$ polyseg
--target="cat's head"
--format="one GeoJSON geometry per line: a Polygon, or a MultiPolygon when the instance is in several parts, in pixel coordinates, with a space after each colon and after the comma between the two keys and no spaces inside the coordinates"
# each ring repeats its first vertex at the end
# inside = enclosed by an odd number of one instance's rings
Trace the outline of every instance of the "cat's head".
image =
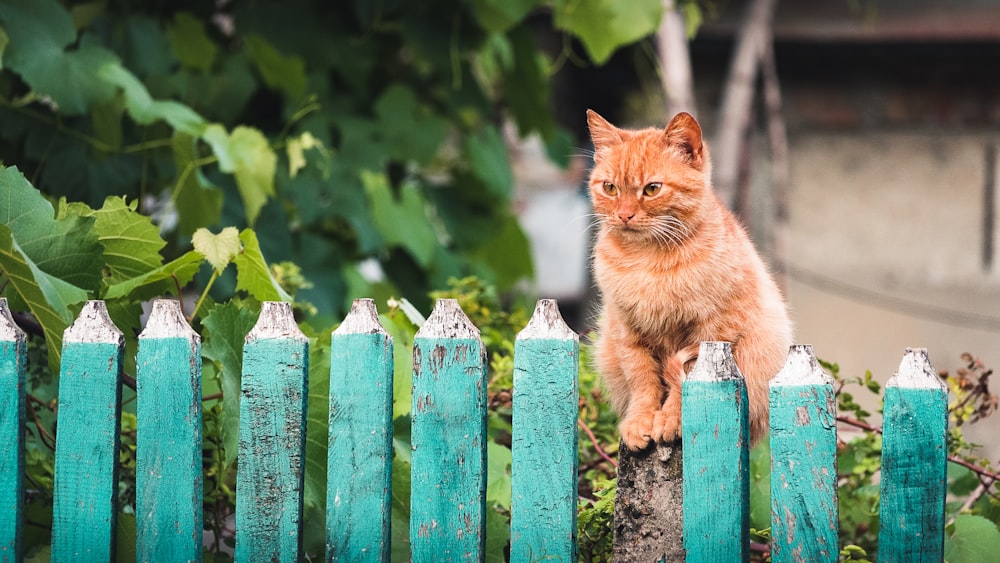
{"type": "Polygon", "coordinates": [[[605,231],[632,240],[658,241],[667,244],[679,244],[690,235],[699,222],[706,198],[712,197],[709,184],[710,164],[700,126],[692,116],[686,113],[678,113],[664,129],[649,128],[640,130],[629,130],[617,128],[592,110],[587,110],[588,123],[594,146],[594,166],[590,177],[589,186],[594,209],[601,221],[605,231]]]}

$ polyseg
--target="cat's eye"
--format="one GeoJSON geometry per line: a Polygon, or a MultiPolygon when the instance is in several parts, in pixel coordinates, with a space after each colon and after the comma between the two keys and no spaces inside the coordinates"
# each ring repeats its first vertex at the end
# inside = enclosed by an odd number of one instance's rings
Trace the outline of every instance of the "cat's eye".
{"type": "Polygon", "coordinates": [[[606,194],[612,196],[617,195],[618,189],[616,185],[610,182],[603,182],[603,189],[606,194]]]}
{"type": "Polygon", "coordinates": [[[662,184],[653,182],[655,183],[650,183],[646,185],[643,189],[643,194],[646,196],[651,197],[657,194],[662,189],[662,184]]]}

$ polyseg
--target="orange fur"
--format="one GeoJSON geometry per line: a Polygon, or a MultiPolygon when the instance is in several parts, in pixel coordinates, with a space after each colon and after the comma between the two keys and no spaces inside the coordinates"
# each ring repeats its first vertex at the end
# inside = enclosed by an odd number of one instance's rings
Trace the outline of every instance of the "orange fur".
{"type": "Polygon", "coordinates": [[[593,206],[601,225],[594,251],[594,274],[603,299],[594,357],[610,391],[612,404],[621,417],[620,432],[626,446],[639,450],[653,441],[672,441],[680,436],[681,413],[680,384],[697,355],[700,341],[731,341],[734,358],[747,383],[752,441],[756,442],[766,433],[768,418],[768,381],[781,369],[791,343],[791,325],[782,296],[742,226],[715,195],[710,186],[710,161],[697,120],[681,112],[663,129],[624,130],[616,128],[593,111],[588,111],[588,122],[595,147],[594,165],[589,184],[593,206]]]}

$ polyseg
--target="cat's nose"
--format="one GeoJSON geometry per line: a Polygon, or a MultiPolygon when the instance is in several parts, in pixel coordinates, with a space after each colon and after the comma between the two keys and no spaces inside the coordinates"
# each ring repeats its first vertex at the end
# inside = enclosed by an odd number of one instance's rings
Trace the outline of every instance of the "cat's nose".
{"type": "Polygon", "coordinates": [[[618,215],[623,224],[627,224],[635,215],[634,213],[629,214],[627,213],[619,213],[618,215]]]}

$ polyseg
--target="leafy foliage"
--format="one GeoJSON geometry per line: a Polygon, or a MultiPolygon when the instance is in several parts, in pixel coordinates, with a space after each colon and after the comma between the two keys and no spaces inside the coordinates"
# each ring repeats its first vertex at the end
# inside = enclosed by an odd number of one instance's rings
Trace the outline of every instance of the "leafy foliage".
{"type": "MultiPolygon", "coordinates": [[[[476,274],[505,291],[532,273],[526,239],[513,216],[511,205],[513,178],[500,121],[509,117],[522,135],[539,132],[547,143],[565,149],[566,133],[558,129],[549,110],[548,78],[553,66],[536,42],[532,18],[549,21],[557,32],[577,37],[596,63],[604,62],[614,50],[653,33],[663,10],[657,0],[634,3],[540,0],[456,2],[327,3],[316,0],[207,4],[195,2],[128,5],[100,2],[60,4],[57,0],[12,0],[0,6],[0,160],[20,167],[44,193],[97,207],[110,195],[125,196],[143,215],[154,216],[167,241],[166,258],[175,258],[198,228],[257,227],[263,251],[299,264],[306,278],[323,282],[321,287],[303,288],[304,296],[333,318],[343,315],[352,296],[380,291],[402,296],[422,307],[429,305],[427,292],[454,277],[476,274]],[[380,263],[380,276],[360,276],[357,263],[366,260],[380,263]]],[[[57,299],[62,312],[83,294],[42,279],[47,299],[57,299]]],[[[88,292],[98,277],[86,268],[74,270],[87,279],[65,280],[88,292]]],[[[32,269],[31,249],[22,267],[32,269]]]]}

